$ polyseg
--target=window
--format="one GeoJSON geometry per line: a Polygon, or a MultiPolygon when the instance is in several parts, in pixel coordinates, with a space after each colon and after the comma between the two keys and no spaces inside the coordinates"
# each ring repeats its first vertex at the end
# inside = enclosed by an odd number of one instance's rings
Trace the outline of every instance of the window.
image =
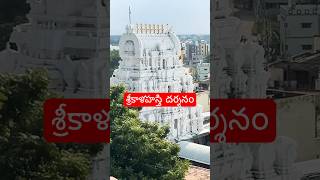
{"type": "Polygon", "coordinates": [[[135,55],[135,46],[133,41],[131,40],[129,40],[125,42],[125,45],[124,52],[129,55],[135,55]]]}
{"type": "Polygon", "coordinates": [[[311,28],[312,24],[313,23],[301,23],[301,27],[304,28],[311,28]]]}
{"type": "Polygon", "coordinates": [[[308,44],[304,44],[303,46],[302,44],[302,50],[312,50],[312,45],[308,44]]]}
{"type": "Polygon", "coordinates": [[[284,23],[284,27],[287,28],[288,27],[288,23],[284,23]]]}
{"type": "Polygon", "coordinates": [[[175,119],[174,122],[174,129],[177,129],[177,125],[178,125],[177,119],[175,119]]]}
{"type": "Polygon", "coordinates": [[[216,2],[216,10],[219,10],[220,7],[219,0],[216,0],[215,4],[216,2]]]}
{"type": "Polygon", "coordinates": [[[163,61],[163,69],[166,69],[166,62],[164,58],[163,61]]]}

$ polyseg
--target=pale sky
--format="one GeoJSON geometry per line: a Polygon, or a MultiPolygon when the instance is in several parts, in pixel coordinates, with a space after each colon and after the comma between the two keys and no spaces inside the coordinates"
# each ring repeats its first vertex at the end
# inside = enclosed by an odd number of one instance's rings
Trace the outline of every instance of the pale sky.
{"type": "Polygon", "coordinates": [[[177,34],[210,34],[210,0],[110,0],[110,31],[111,35],[120,35],[125,32],[125,27],[129,22],[129,4],[131,8],[131,14],[132,24],[140,23],[145,24],[168,24],[173,27],[173,31],[177,34]]]}

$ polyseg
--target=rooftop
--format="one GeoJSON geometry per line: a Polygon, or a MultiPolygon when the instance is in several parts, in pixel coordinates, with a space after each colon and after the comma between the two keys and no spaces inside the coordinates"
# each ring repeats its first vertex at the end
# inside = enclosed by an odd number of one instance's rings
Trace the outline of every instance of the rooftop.
{"type": "Polygon", "coordinates": [[[189,160],[193,162],[205,165],[210,165],[210,147],[208,146],[198,144],[190,142],[185,141],[181,141],[176,144],[178,144],[180,148],[179,157],[189,160]]]}
{"type": "Polygon", "coordinates": [[[210,169],[200,167],[191,165],[189,169],[185,178],[185,180],[209,180],[210,178],[210,169]]]}

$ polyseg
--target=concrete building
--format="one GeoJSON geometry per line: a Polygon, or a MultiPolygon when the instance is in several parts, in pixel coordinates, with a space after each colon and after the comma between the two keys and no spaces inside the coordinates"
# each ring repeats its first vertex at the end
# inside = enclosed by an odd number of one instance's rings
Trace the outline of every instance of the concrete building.
{"type": "MultiPolygon", "coordinates": [[[[115,70],[111,78],[111,85],[124,84],[129,92],[193,92],[194,86],[192,77],[179,59],[181,47],[179,39],[171,29],[166,25],[139,24],[135,25],[127,25],[126,33],[122,35],[119,43],[121,60],[119,63],[119,68],[115,70]]],[[[203,119],[201,106],[195,107],[143,107],[139,116],[142,121],[156,122],[162,125],[169,125],[170,131],[168,138],[173,141],[178,141],[190,138],[203,130],[203,119]]]]}
{"type": "Polygon", "coordinates": [[[259,17],[269,16],[270,17],[275,17],[279,15],[280,11],[280,6],[284,5],[288,5],[288,1],[290,0],[252,0],[253,6],[254,11],[256,16],[259,17]]]}
{"type": "Polygon", "coordinates": [[[186,43],[182,42],[181,43],[181,52],[180,59],[183,63],[184,65],[186,62],[187,58],[186,43]]]}
{"type": "Polygon", "coordinates": [[[276,89],[291,90],[300,90],[304,91],[309,90],[309,91],[320,90],[320,73],[319,65],[320,55],[319,51],[314,53],[307,53],[296,56],[291,57],[289,60],[281,59],[275,62],[269,64],[269,69],[273,72],[271,77],[269,81],[269,87],[276,89]]]}
{"type": "MultiPolygon", "coordinates": [[[[257,17],[265,17],[263,16],[271,17],[275,17],[279,15],[280,13],[280,7],[283,6],[287,6],[285,5],[291,6],[297,4],[315,4],[316,1],[314,0],[247,0],[246,2],[247,6],[252,7],[249,5],[252,5],[254,11],[257,17]]],[[[239,4],[241,3],[239,0],[239,4]]]]}
{"type": "Polygon", "coordinates": [[[320,26],[319,22],[320,22],[319,16],[320,10],[320,6],[316,5],[296,5],[292,7],[288,6],[281,6],[280,11],[279,19],[280,25],[280,49],[282,57],[290,57],[299,54],[307,52],[312,52],[316,50],[314,45],[315,37],[319,35],[320,31],[320,26]]]}
{"type": "Polygon", "coordinates": [[[210,63],[199,63],[198,65],[197,63],[196,69],[197,75],[197,79],[200,81],[205,81],[209,79],[210,77],[210,63]]]}
{"type": "Polygon", "coordinates": [[[198,54],[203,55],[201,56],[205,57],[209,55],[210,48],[209,45],[206,41],[202,40],[201,40],[198,45],[198,54]]]}
{"type": "Polygon", "coordinates": [[[197,48],[193,41],[187,41],[186,43],[185,41],[186,47],[186,59],[185,64],[187,65],[191,65],[193,60],[194,55],[197,53],[197,48]]]}
{"type": "Polygon", "coordinates": [[[197,64],[202,63],[204,59],[204,56],[198,53],[198,50],[196,53],[192,53],[192,58],[189,62],[189,65],[192,66],[197,66],[197,64]]]}
{"type": "Polygon", "coordinates": [[[206,41],[202,40],[198,41],[188,41],[184,42],[185,46],[186,55],[186,59],[184,62],[185,65],[195,66],[199,63],[203,62],[204,58],[209,55],[210,51],[210,47],[208,43],[206,41]]]}

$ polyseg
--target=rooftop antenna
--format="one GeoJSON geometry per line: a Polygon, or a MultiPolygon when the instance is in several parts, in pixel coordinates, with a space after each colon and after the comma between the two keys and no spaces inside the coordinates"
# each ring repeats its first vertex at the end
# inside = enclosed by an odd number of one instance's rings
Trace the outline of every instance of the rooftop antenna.
{"type": "Polygon", "coordinates": [[[129,24],[131,24],[131,9],[129,5],[129,24]]]}

